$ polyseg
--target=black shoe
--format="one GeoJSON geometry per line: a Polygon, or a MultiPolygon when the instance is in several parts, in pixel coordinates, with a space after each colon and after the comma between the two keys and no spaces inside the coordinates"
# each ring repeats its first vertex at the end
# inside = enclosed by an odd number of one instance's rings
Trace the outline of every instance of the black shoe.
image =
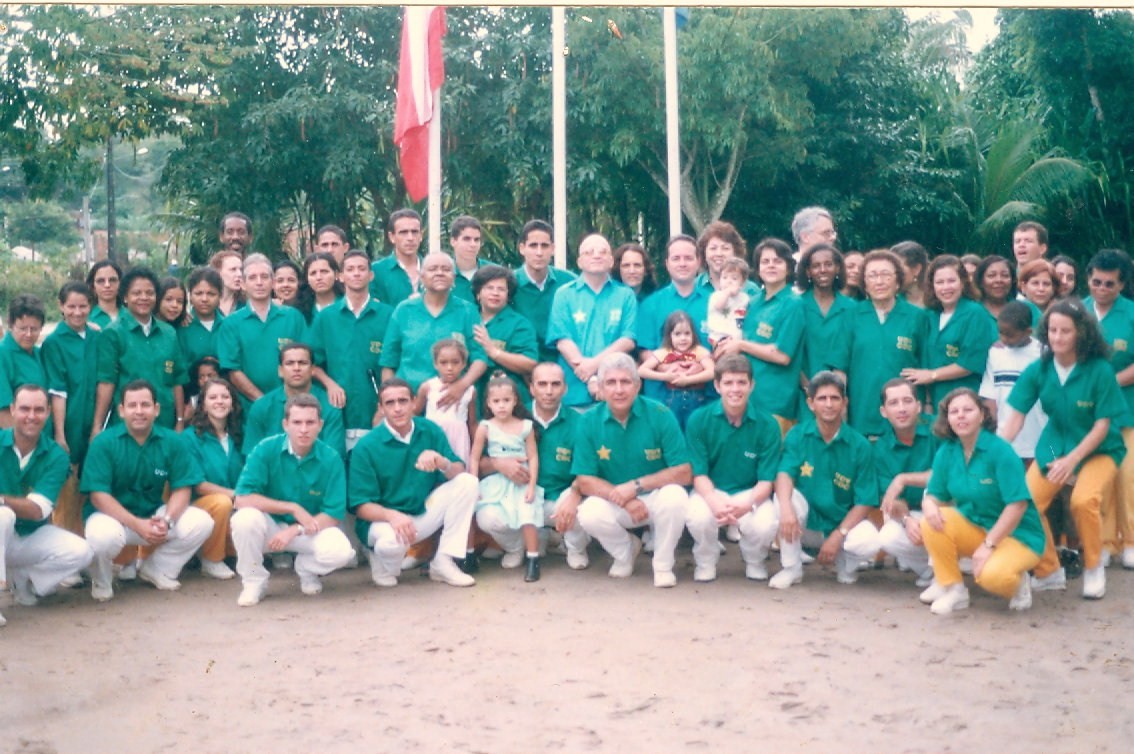
{"type": "Polygon", "coordinates": [[[476,551],[466,552],[466,557],[456,561],[459,568],[463,573],[471,575],[479,572],[479,557],[476,551]]]}
{"type": "Polygon", "coordinates": [[[526,568],[524,580],[526,582],[535,582],[540,580],[540,557],[527,557],[526,568]]]}

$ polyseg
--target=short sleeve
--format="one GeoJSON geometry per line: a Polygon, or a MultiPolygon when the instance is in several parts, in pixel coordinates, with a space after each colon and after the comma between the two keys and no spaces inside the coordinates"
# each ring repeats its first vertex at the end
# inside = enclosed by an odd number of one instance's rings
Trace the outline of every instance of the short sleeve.
{"type": "Polygon", "coordinates": [[[1025,415],[1034,406],[1038,399],[1042,383],[1044,360],[1040,359],[1030,364],[1020,375],[1010,393],[1007,400],[1009,406],[1020,413],[1025,415]]]}

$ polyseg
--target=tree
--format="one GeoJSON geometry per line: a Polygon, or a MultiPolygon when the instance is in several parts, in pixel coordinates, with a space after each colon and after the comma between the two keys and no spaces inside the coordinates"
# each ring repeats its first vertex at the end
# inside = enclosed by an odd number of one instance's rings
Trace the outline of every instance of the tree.
{"type": "Polygon", "coordinates": [[[10,205],[6,210],[5,224],[8,238],[14,244],[27,244],[32,250],[34,260],[36,249],[48,245],[58,248],[76,244],[79,239],[75,218],[57,203],[34,200],[10,205]]]}

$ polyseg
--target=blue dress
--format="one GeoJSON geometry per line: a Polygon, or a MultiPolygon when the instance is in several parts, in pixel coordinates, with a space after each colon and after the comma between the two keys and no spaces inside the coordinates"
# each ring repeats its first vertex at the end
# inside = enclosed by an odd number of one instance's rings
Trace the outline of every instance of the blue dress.
{"type": "MultiPolygon", "coordinates": [[[[543,510],[544,494],[542,487],[537,486],[532,503],[525,502],[526,485],[516,484],[500,473],[493,473],[479,482],[480,497],[476,508],[498,505],[510,529],[518,529],[523,525],[544,526],[543,510]]],[[[527,458],[526,440],[533,430],[532,420],[524,420],[520,434],[510,434],[501,430],[492,422],[484,421],[481,425],[487,425],[486,455],[493,458],[527,458]]]]}

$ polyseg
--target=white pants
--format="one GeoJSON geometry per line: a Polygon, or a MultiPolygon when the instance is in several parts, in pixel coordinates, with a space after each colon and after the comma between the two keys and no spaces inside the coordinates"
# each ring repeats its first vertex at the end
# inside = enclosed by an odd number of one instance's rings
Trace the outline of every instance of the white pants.
{"type": "MultiPolygon", "coordinates": [[[[880,551],[884,551],[895,557],[902,566],[906,567],[920,575],[929,567],[929,555],[924,545],[915,545],[911,541],[904,525],[893,519],[887,519],[883,526],[875,535],[876,545],[871,559],[880,551]]],[[[923,514],[919,511],[911,511],[909,515],[920,521],[923,514]]]]}
{"type": "MultiPolygon", "coordinates": [[[[794,489],[791,503],[803,532],[802,536],[794,542],[780,541],[780,554],[782,568],[801,567],[803,546],[821,546],[825,539],[821,531],[807,529],[809,506],[803,495],[794,489]]],[[[774,495],[771,500],[764,502],[755,510],[753,523],[755,544],[752,555],[760,562],[767,556],[768,550],[779,532],[780,522],[780,502],[774,495]]],[[[876,542],[878,531],[869,521],[864,520],[850,530],[843,544],[843,552],[860,559],[867,560],[877,554],[876,542]]]]}
{"type": "MultiPolygon", "coordinates": [[[[166,542],[154,549],[147,562],[148,566],[167,578],[176,580],[184,566],[211,533],[214,525],[212,518],[202,509],[189,506],[184,511],[168,535],[166,542]]],[[[95,587],[110,588],[112,577],[112,561],[126,545],[147,545],[146,541],[135,532],[127,528],[110,516],[96,511],[87,520],[85,526],[85,536],[94,553],[91,569],[92,582],[95,587]]],[[[167,509],[163,504],[154,515],[165,515],[167,509]]]]}
{"type": "MultiPolygon", "coordinates": [[[[696,565],[716,565],[720,560],[719,529],[716,519],[706,501],[698,493],[692,493],[690,497],[689,512],[687,519],[687,526],[695,542],[693,553],[696,565]]],[[[737,526],[740,534],[739,547],[744,564],[761,563],[766,558],[770,542],[762,546],[756,532],[755,509],[739,518],[737,526]]],[[[751,500],[752,489],[730,495],[732,501],[747,502],[751,500]]]]}
{"type": "Polygon", "coordinates": [[[413,543],[400,542],[393,526],[384,522],[372,522],[369,528],[366,545],[373,550],[372,573],[377,576],[398,576],[401,571],[401,563],[410,545],[427,539],[440,529],[441,533],[437,554],[457,559],[465,557],[474,509],[479,495],[479,483],[476,477],[468,473],[461,473],[434,489],[425,503],[425,512],[411,517],[417,536],[413,543]]]}
{"type": "MultiPolygon", "coordinates": [[[[492,537],[505,552],[520,552],[524,546],[521,530],[510,528],[498,506],[487,506],[476,511],[476,520],[481,530],[492,537]]],[[[576,519],[574,526],[563,535],[563,541],[568,551],[581,552],[585,551],[589,543],[589,538],[576,519]]],[[[544,500],[544,521],[551,523],[558,501],[544,500]]]]}
{"type": "Polygon", "coordinates": [[[18,536],[15,531],[16,514],[9,507],[0,507],[0,561],[6,565],[12,583],[30,581],[37,595],[46,596],[54,592],[62,580],[77,573],[89,565],[93,557],[93,551],[85,539],[51,524],[43,525],[27,536],[18,536]]]}
{"type": "MultiPolygon", "coordinates": [[[[263,564],[263,554],[268,551],[268,543],[278,532],[295,524],[287,524],[277,521],[268,514],[255,508],[243,508],[235,511],[230,523],[231,534],[237,555],[236,569],[245,586],[265,584],[271,576],[263,564]]],[[[344,532],[336,526],[330,526],[313,535],[301,534],[293,539],[285,549],[296,554],[293,567],[300,578],[325,575],[344,566],[353,559],[355,552],[344,532]]]]}
{"type": "Polygon", "coordinates": [[[647,524],[652,527],[654,534],[653,568],[655,572],[672,572],[675,559],[674,552],[685,524],[689,496],[684,488],[675,484],[670,484],[641,496],[649,514],[645,520],[634,523],[628,511],[603,498],[592,496],[586,497],[579,507],[577,516],[579,524],[587,534],[599,541],[603,548],[617,561],[627,561],[633,553],[631,535],[626,530],[647,524]]]}

